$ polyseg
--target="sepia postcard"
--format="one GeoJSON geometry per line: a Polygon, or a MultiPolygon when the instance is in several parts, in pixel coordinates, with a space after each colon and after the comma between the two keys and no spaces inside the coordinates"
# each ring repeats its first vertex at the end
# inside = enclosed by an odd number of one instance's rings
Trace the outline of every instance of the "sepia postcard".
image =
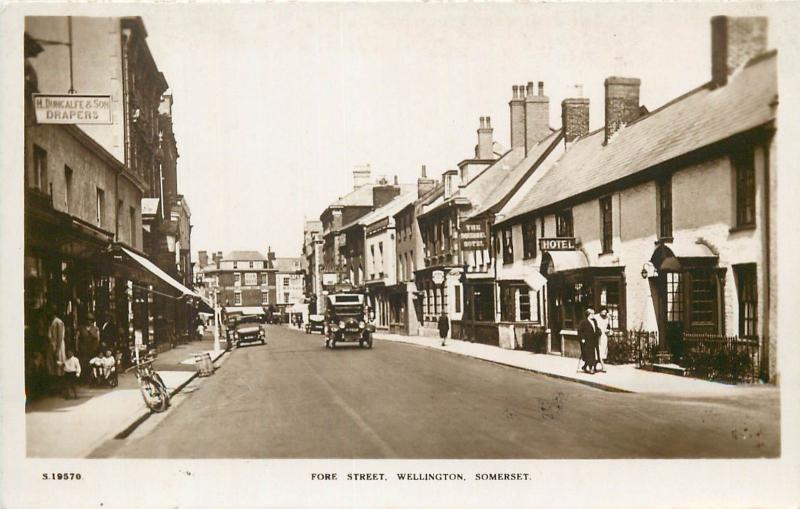
{"type": "Polygon", "coordinates": [[[796,3],[307,3],[6,3],[0,13],[2,44],[2,301],[3,507],[289,508],[510,507],[797,507],[798,483],[796,292],[797,200],[796,3]]]}

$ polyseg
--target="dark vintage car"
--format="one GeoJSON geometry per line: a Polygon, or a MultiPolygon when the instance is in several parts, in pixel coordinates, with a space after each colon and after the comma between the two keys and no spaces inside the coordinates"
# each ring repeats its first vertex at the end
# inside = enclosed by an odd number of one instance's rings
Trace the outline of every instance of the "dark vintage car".
{"type": "Polygon", "coordinates": [[[356,293],[336,293],[328,296],[326,313],[327,333],[326,346],[334,350],[339,343],[356,342],[362,347],[371,348],[373,343],[372,335],[375,329],[366,319],[366,309],[364,295],[356,293]]]}
{"type": "Polygon", "coordinates": [[[308,316],[308,321],[305,325],[305,331],[309,334],[317,331],[324,335],[325,329],[325,319],[324,315],[312,314],[308,316]]]}
{"type": "Polygon", "coordinates": [[[234,328],[234,341],[238,347],[245,343],[250,343],[259,342],[266,345],[266,339],[264,330],[261,324],[261,318],[257,315],[248,315],[240,317],[236,320],[234,328]]]}

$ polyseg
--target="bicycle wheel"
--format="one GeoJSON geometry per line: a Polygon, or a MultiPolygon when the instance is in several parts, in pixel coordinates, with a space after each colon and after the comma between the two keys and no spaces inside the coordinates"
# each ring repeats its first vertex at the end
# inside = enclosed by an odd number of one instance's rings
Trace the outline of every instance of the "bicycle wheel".
{"type": "Polygon", "coordinates": [[[159,385],[163,393],[164,399],[164,409],[168,408],[170,403],[170,397],[169,390],[165,383],[158,373],[154,371],[153,378],[159,385]]]}
{"type": "Polygon", "coordinates": [[[149,377],[143,377],[139,379],[140,391],[148,408],[155,412],[160,412],[166,409],[166,401],[167,397],[164,390],[160,384],[149,377]]]}

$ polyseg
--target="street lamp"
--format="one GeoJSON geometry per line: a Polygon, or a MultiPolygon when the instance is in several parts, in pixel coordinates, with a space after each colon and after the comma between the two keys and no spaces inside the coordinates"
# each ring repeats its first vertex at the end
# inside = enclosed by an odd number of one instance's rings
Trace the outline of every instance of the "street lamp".
{"type": "Polygon", "coordinates": [[[220,315],[221,315],[218,304],[219,302],[219,290],[215,288],[213,292],[214,302],[214,330],[213,328],[214,336],[214,351],[215,353],[220,351],[220,337],[221,329],[220,331],[221,324],[220,315]]]}

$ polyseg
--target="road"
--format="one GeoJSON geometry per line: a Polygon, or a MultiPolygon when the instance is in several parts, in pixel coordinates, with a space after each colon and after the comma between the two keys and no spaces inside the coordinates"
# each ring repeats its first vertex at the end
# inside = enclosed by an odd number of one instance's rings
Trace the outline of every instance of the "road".
{"type": "Polygon", "coordinates": [[[132,458],[634,458],[771,457],[779,455],[779,398],[777,389],[746,390],[737,398],[681,398],[609,392],[575,383],[465,357],[404,344],[377,340],[372,351],[355,347],[324,348],[322,337],[277,326],[267,326],[268,346],[252,345],[235,350],[213,377],[208,378],[147,430],[106,445],[104,456],[132,458]]]}

